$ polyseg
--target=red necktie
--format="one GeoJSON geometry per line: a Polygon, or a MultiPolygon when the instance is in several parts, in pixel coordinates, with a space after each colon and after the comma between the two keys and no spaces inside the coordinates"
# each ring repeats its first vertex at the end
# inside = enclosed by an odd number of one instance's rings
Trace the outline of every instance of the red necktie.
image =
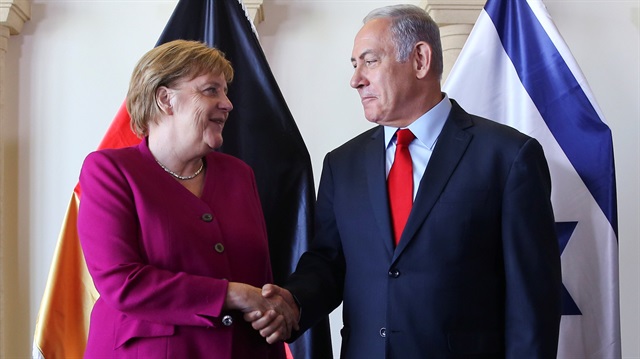
{"type": "Polygon", "coordinates": [[[413,197],[413,174],[411,157],[408,146],[416,136],[408,129],[401,129],[396,132],[397,139],[395,157],[394,161],[389,173],[387,181],[395,245],[398,244],[412,207],[413,197]]]}

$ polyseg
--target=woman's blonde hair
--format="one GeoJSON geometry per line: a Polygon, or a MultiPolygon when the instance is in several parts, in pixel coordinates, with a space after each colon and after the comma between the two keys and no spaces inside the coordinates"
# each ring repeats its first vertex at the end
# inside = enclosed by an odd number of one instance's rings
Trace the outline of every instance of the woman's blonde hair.
{"type": "Polygon", "coordinates": [[[234,73],[231,64],[218,49],[212,48],[201,42],[182,40],[175,40],[156,47],[143,55],[135,67],[131,78],[126,100],[126,105],[131,120],[130,124],[133,132],[140,137],[148,135],[150,121],[156,121],[160,113],[160,109],[156,101],[156,90],[162,86],[170,87],[180,80],[188,81],[205,73],[222,74],[228,83],[232,81],[234,73]]]}

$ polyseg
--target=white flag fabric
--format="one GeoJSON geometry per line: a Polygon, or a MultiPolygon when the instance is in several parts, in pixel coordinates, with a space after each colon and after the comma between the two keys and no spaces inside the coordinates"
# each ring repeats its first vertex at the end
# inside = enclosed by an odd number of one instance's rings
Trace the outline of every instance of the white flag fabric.
{"type": "Polygon", "coordinates": [[[558,358],[621,358],[618,271],[617,212],[612,137],[585,79],[541,1],[537,0],[488,0],[453,68],[443,89],[467,111],[511,126],[537,139],[543,146],[552,175],[552,200],[561,255],[563,284],[563,315],[561,320],[558,358]]]}

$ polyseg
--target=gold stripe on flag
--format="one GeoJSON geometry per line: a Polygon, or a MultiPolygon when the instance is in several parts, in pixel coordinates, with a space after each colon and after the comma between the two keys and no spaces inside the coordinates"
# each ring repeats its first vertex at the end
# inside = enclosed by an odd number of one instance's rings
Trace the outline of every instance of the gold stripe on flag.
{"type": "Polygon", "coordinates": [[[79,194],[75,190],[72,195],[58,240],[38,315],[34,337],[33,357],[49,359],[62,358],[82,358],[85,350],[89,326],[89,321],[92,308],[99,295],[88,272],[80,245],[76,227],[79,201],[79,194]]]}

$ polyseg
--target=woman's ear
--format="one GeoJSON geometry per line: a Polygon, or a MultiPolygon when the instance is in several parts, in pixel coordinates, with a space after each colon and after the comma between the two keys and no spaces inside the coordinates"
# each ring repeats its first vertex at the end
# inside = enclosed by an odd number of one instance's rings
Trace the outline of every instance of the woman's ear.
{"type": "Polygon", "coordinates": [[[415,45],[413,59],[415,72],[418,79],[422,79],[426,77],[430,69],[431,65],[431,60],[432,54],[431,47],[426,42],[420,41],[415,45]]]}
{"type": "Polygon", "coordinates": [[[164,113],[168,115],[173,115],[173,109],[171,103],[171,97],[170,90],[165,86],[160,86],[156,91],[155,100],[156,98],[156,103],[159,109],[164,113]]]}

